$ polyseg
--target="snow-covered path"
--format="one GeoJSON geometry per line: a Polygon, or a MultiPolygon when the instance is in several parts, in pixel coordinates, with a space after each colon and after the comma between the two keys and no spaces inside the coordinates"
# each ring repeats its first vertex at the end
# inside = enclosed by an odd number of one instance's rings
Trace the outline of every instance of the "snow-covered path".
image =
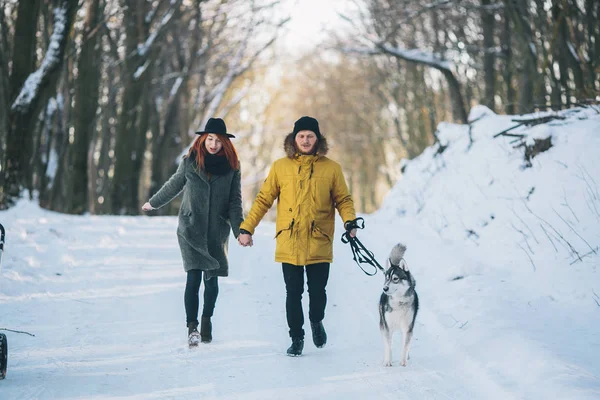
{"type": "Polygon", "coordinates": [[[232,238],[230,248],[230,277],[220,279],[220,293],[214,323],[214,342],[191,350],[187,348],[183,299],[184,277],[175,235],[176,219],[171,217],[77,217],[45,212],[26,202],[0,215],[1,222],[7,227],[7,241],[0,278],[0,327],[32,332],[36,337],[9,332],[9,366],[7,378],[0,382],[0,399],[472,399],[600,399],[600,343],[598,311],[591,308],[574,312],[573,306],[523,292],[522,283],[510,280],[498,266],[470,258],[460,249],[407,219],[394,222],[382,215],[366,217],[367,229],[360,234],[381,261],[398,238],[408,245],[407,262],[415,275],[422,306],[417,322],[408,368],[399,367],[399,336],[395,343],[392,369],[383,367],[377,308],[382,276],[366,277],[352,261],[349,249],[336,239],[325,324],[329,338],[326,348],[315,349],[308,333],[303,357],[291,359],[284,354],[289,342],[284,310],[284,287],[279,264],[274,263],[273,225],[264,222],[258,229],[253,249],[240,248],[232,238]]]}

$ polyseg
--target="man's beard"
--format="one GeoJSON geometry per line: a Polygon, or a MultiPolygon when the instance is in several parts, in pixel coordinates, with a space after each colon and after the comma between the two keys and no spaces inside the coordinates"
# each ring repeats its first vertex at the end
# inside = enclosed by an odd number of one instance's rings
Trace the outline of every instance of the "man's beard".
{"type": "Polygon", "coordinates": [[[302,154],[303,155],[311,155],[315,154],[316,150],[316,144],[317,146],[316,142],[308,151],[304,151],[304,149],[303,148],[296,145],[296,146],[298,153],[302,154]]]}

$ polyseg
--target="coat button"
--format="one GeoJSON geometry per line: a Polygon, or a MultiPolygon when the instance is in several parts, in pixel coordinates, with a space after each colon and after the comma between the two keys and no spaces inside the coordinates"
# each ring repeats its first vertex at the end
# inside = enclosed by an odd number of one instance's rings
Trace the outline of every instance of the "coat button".
{"type": "Polygon", "coordinates": [[[289,208],[289,212],[292,212],[292,208],[289,208]]]}

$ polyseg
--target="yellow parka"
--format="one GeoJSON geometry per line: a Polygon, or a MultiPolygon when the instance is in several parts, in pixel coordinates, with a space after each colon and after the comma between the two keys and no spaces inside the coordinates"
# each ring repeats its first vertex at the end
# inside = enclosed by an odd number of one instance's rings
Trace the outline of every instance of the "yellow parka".
{"type": "Polygon", "coordinates": [[[300,266],[324,262],[332,262],[333,256],[334,226],[335,207],[344,222],[356,219],[353,201],[349,193],[341,167],[338,163],[326,157],[327,145],[324,137],[320,138],[316,155],[300,155],[295,152],[294,135],[290,134],[285,138],[284,147],[288,156],[275,161],[253,204],[249,213],[240,227],[254,235],[254,230],[277,198],[276,239],[275,261],[300,266]]]}

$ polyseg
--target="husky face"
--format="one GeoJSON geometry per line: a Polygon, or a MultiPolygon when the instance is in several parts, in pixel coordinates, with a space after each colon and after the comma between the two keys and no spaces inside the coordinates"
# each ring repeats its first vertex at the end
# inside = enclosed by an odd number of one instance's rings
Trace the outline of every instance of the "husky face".
{"type": "Polygon", "coordinates": [[[399,265],[393,265],[388,259],[388,264],[389,266],[385,274],[385,280],[383,288],[383,293],[389,296],[398,295],[402,296],[408,294],[414,288],[413,279],[407,268],[405,261],[402,259],[399,265]]]}

